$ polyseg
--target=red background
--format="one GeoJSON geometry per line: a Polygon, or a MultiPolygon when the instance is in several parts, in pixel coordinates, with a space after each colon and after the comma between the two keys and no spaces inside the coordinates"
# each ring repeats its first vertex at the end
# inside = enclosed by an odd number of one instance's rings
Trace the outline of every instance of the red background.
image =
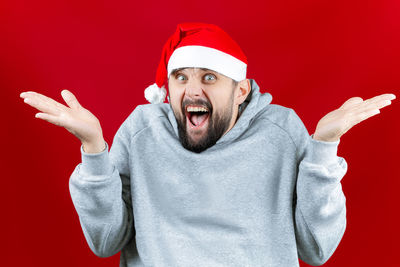
{"type": "MultiPolygon", "coordinates": [[[[2,213],[1,266],[118,266],[119,254],[109,258],[99,258],[91,252],[85,240],[69,194],[68,181],[73,170],[80,161],[80,141],[63,128],[33,117],[38,111],[23,102],[19,95],[23,91],[36,91],[63,103],[60,93],[63,88],[71,90],[82,104],[100,119],[106,141],[110,143],[118,127],[138,104],[146,104],[144,89],[155,81],[155,73],[164,43],[180,22],[193,21],[217,24],[235,39],[248,57],[248,77],[256,80],[263,92],[270,92],[273,97],[272,103],[294,108],[312,135],[320,118],[338,107],[350,97],[359,96],[365,99],[384,93],[395,93],[399,99],[400,76],[400,4],[397,0],[387,1],[250,1],[158,1],[40,1],[1,0],[0,5],[0,80],[2,118],[1,193],[2,213]]],[[[347,160],[349,169],[342,182],[347,201],[348,224],[345,234],[336,251],[324,266],[400,266],[398,254],[400,234],[398,221],[399,155],[399,106],[397,98],[378,115],[372,117],[355,126],[341,138],[338,154],[347,160]]]]}

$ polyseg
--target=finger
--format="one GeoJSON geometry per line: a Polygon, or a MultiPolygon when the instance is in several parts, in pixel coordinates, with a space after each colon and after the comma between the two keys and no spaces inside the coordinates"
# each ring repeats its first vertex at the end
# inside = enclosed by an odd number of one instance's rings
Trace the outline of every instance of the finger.
{"type": "Polygon", "coordinates": [[[378,101],[367,103],[364,104],[359,107],[355,108],[354,111],[357,115],[357,113],[367,112],[371,110],[378,109],[380,109],[391,104],[391,101],[389,100],[382,100],[378,101]]]}
{"type": "Polygon", "coordinates": [[[351,125],[353,126],[371,117],[380,113],[380,110],[378,109],[372,109],[353,115],[351,122],[352,121],[351,125]]]}
{"type": "Polygon", "coordinates": [[[39,93],[31,91],[29,91],[21,94],[22,99],[27,97],[30,98],[40,99],[40,100],[52,105],[62,110],[67,108],[66,106],[58,102],[51,98],[39,93]]]}
{"type": "Polygon", "coordinates": [[[49,103],[44,102],[40,99],[30,96],[31,97],[26,97],[24,100],[24,102],[40,111],[45,112],[51,114],[58,115],[59,113],[59,111],[53,106],[47,104],[49,103]]]}
{"type": "Polygon", "coordinates": [[[34,107],[39,109],[39,110],[52,114],[57,115],[61,112],[59,111],[64,111],[69,108],[48,97],[39,93],[31,91],[21,93],[21,97],[26,99],[27,98],[31,99],[33,101],[29,101],[36,106],[34,106],[34,107]],[[44,110],[41,109],[42,107],[44,110]]]}
{"type": "Polygon", "coordinates": [[[360,97],[353,97],[349,99],[338,109],[347,109],[353,106],[355,106],[355,105],[363,102],[363,99],[360,97]]]}
{"type": "Polygon", "coordinates": [[[375,103],[380,101],[389,100],[389,101],[394,99],[396,98],[395,95],[391,94],[383,94],[376,96],[366,100],[362,103],[360,104],[365,105],[367,105],[371,103],[375,103]]]}
{"type": "Polygon", "coordinates": [[[42,113],[38,113],[34,116],[37,118],[39,118],[49,122],[53,124],[61,127],[63,126],[58,116],[50,115],[52,114],[42,113]]]}
{"type": "Polygon", "coordinates": [[[344,103],[339,109],[347,109],[353,107],[360,107],[371,104],[371,103],[375,103],[379,101],[388,100],[392,100],[396,98],[397,97],[393,94],[392,94],[386,93],[388,94],[384,94],[373,97],[364,101],[361,100],[363,99],[359,97],[355,97],[351,98],[344,103]]]}
{"type": "Polygon", "coordinates": [[[78,101],[74,95],[68,90],[64,89],[61,93],[62,96],[64,100],[70,108],[76,109],[81,107],[80,103],[78,101]]]}

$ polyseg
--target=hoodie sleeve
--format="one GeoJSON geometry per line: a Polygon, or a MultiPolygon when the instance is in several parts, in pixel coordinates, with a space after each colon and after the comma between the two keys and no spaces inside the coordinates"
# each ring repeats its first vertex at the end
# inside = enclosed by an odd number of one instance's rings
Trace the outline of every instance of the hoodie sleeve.
{"type": "Polygon", "coordinates": [[[344,158],[337,156],[338,145],[340,141],[330,142],[321,141],[313,139],[313,135],[310,136],[306,128],[298,116],[293,112],[292,123],[296,126],[297,136],[294,141],[297,143],[297,168],[298,172],[294,204],[296,242],[298,247],[298,254],[301,260],[311,265],[316,266],[324,264],[333,254],[343,237],[346,226],[346,199],[342,190],[341,181],[347,171],[347,164],[344,158]]]}
{"type": "Polygon", "coordinates": [[[86,240],[91,250],[99,257],[109,257],[119,252],[134,235],[135,231],[133,223],[133,214],[130,189],[129,156],[129,134],[126,128],[126,123],[124,122],[115,135],[110,152],[108,152],[108,144],[106,141],[106,149],[99,153],[87,153],[83,151],[82,144],[80,149],[82,161],[75,169],[72,174],[69,181],[69,187],[72,200],[77,213],[86,240]]]}

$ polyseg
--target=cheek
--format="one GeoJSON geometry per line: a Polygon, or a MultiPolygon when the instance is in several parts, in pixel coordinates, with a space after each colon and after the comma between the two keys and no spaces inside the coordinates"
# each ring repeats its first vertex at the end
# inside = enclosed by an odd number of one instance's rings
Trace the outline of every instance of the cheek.
{"type": "Polygon", "coordinates": [[[182,107],[182,95],[179,95],[174,92],[170,92],[170,96],[169,94],[170,100],[170,104],[173,109],[175,113],[180,114],[177,116],[182,116],[181,113],[183,112],[182,107]]]}
{"type": "Polygon", "coordinates": [[[182,92],[179,90],[175,88],[173,89],[169,88],[169,96],[171,104],[175,105],[173,106],[180,105],[181,105],[182,96],[182,92]]]}
{"type": "Polygon", "coordinates": [[[225,110],[228,104],[229,98],[229,96],[222,94],[215,94],[211,96],[210,97],[211,104],[212,106],[214,111],[216,111],[220,113],[225,110]]]}
{"type": "Polygon", "coordinates": [[[232,103],[228,102],[224,102],[222,103],[218,103],[217,107],[216,105],[213,113],[219,113],[217,114],[221,117],[227,116],[229,115],[231,111],[232,103]]]}

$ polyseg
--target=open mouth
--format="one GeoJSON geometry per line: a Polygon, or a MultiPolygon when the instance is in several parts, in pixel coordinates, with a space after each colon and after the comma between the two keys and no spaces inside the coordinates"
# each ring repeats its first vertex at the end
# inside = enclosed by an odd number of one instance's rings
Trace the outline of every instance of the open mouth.
{"type": "Polygon", "coordinates": [[[206,107],[202,106],[188,106],[187,105],[185,115],[186,113],[187,122],[191,128],[195,129],[203,127],[206,123],[208,121],[210,113],[208,109],[206,107]]]}

